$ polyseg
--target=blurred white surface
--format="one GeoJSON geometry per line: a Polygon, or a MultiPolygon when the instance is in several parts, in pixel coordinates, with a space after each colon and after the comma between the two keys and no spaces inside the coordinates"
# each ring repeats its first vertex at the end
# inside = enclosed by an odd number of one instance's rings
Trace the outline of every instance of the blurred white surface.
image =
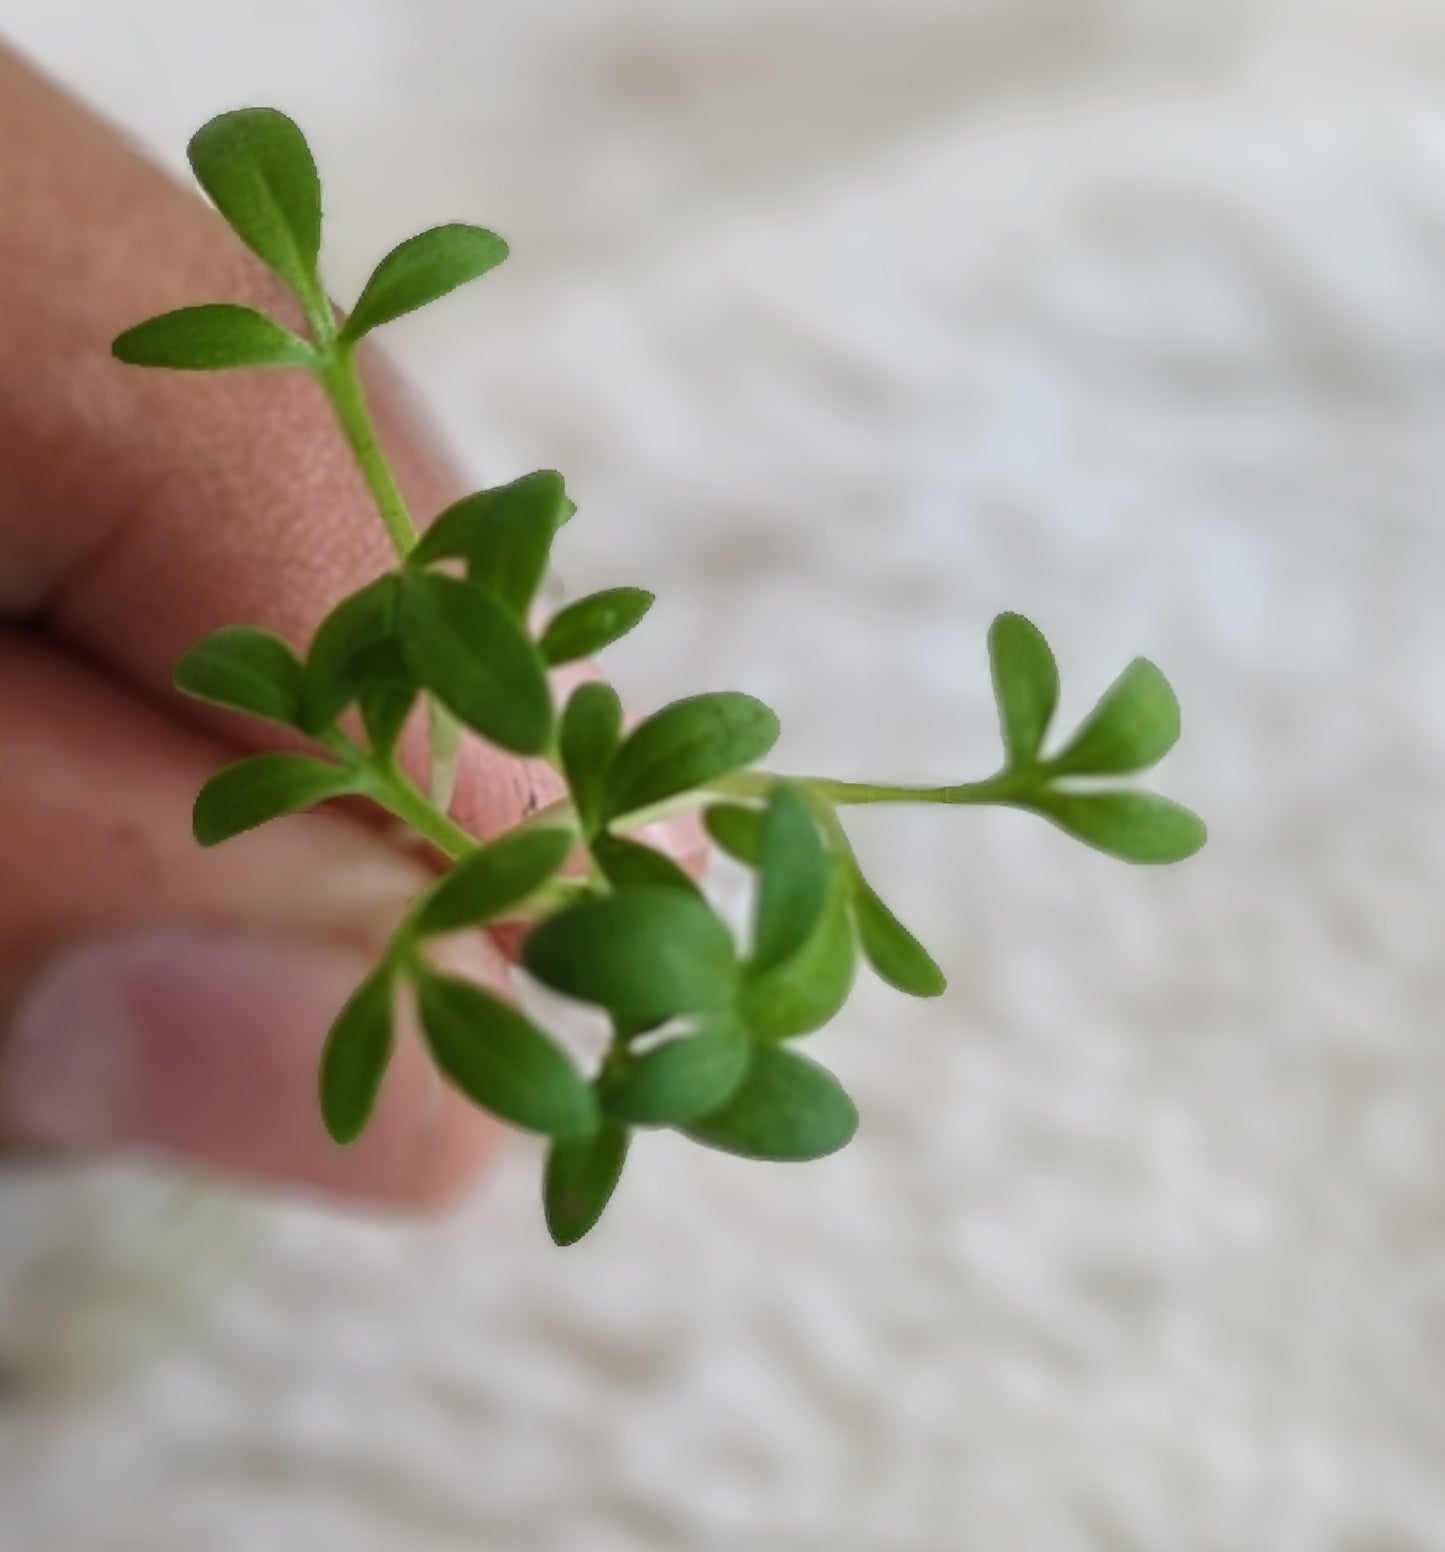
{"type": "MultiPolygon", "coordinates": [[[[520,1552],[940,1552],[1434,1552],[1445,1547],[1445,983],[1436,928],[1445,907],[1445,610],[1445,267],[1445,11],[1426,0],[1020,0],[459,3],[0,0],[0,27],[177,164],[188,131],[221,106],[273,100],[308,127],[330,192],[332,272],[343,295],[389,242],[439,218],[480,218],[514,240],[515,259],[474,292],[396,330],[394,343],[479,479],[557,464],[584,504],[561,557],[571,587],[640,582],[662,600],[616,669],[634,705],[724,684],[763,694],[784,716],[786,765],[852,774],[971,776],[994,758],[982,634],[997,608],[1022,608],[1055,639],[1074,712],[1137,650],[1157,658],[1181,690],[1188,732],[1160,784],[1210,816],[1212,847],[1187,869],[1151,874],[1115,866],[1014,815],[868,815],[856,828],[871,869],[953,974],[948,998],[918,1007],[870,987],[823,1046],[863,1105],[861,1138],[835,1161],[789,1173],[648,1139],[601,1233],[566,1256],[544,1241],[530,1146],[456,1219],[407,1230],[266,1208],[259,1243],[142,1362],[88,1374],[58,1347],[0,1403],[0,1540],[49,1552],[439,1552],[464,1545],[520,1552]]],[[[81,1232],[143,1190],[130,1175],[7,1182],[0,1228],[0,1337],[48,1352],[14,1286],[48,1256],[112,1264],[81,1232]]],[[[126,1295],[140,1308],[173,1280],[164,1258],[126,1295]]]]}

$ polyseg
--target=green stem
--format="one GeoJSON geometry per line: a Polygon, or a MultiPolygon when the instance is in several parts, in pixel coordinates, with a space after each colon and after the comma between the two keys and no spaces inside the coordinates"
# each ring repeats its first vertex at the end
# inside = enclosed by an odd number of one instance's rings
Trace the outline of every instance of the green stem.
{"type": "Polygon", "coordinates": [[[378,441],[369,414],[351,346],[339,342],[326,352],[318,375],[380,513],[399,558],[405,559],[419,537],[406,503],[378,441]]]}
{"type": "Polygon", "coordinates": [[[374,801],[408,825],[454,861],[462,858],[477,850],[481,844],[447,816],[431,804],[424,794],[398,773],[373,768],[366,792],[374,801]]]}
{"type": "Polygon", "coordinates": [[[827,801],[839,806],[881,803],[917,803],[959,805],[980,805],[1008,803],[1020,797],[1032,784],[1019,772],[1009,772],[979,782],[935,787],[918,787],[839,781],[822,778],[799,778],[799,783],[827,801]]]}
{"type": "MultiPolygon", "coordinates": [[[[756,771],[744,771],[725,776],[703,787],[690,790],[620,817],[608,827],[619,833],[631,832],[655,822],[697,810],[713,801],[745,799],[765,800],[775,785],[784,780],[805,788],[826,803],[838,806],[890,803],[916,803],[958,805],[1006,804],[1017,800],[1034,786],[1029,772],[1005,772],[981,782],[933,787],[917,787],[842,781],[815,777],[791,777],[756,771]]],[[[533,816],[534,821],[547,822],[558,804],[533,816]]]]}
{"type": "Polygon", "coordinates": [[[1016,800],[1035,786],[1033,774],[1027,771],[1004,772],[980,782],[943,786],[923,787],[844,781],[818,777],[787,777],[752,771],[726,776],[702,791],[702,797],[765,798],[776,783],[786,780],[806,788],[814,795],[838,807],[886,803],[915,803],[957,805],[1007,804],[1016,800]]]}
{"type": "MultiPolygon", "coordinates": [[[[323,345],[320,379],[399,558],[404,561],[417,542],[418,532],[407,505],[375,433],[354,356],[354,346],[335,337],[333,328],[328,327],[323,345]]],[[[451,807],[462,731],[453,715],[437,701],[427,699],[431,755],[430,789],[434,805],[443,815],[451,807]]]]}

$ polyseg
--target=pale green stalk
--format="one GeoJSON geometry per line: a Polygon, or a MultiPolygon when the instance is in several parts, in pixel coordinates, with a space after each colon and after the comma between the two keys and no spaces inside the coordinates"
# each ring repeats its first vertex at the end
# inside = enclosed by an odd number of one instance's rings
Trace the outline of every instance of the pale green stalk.
{"type": "MultiPolygon", "coordinates": [[[[377,438],[355,362],[354,345],[323,335],[315,317],[312,323],[323,358],[318,376],[376,505],[399,559],[404,560],[417,543],[418,531],[407,504],[377,438]]],[[[443,815],[449,812],[455,788],[462,733],[456,719],[434,698],[427,699],[430,758],[429,789],[433,805],[443,815]]],[[[323,333],[333,337],[334,328],[328,324],[323,333]]]]}

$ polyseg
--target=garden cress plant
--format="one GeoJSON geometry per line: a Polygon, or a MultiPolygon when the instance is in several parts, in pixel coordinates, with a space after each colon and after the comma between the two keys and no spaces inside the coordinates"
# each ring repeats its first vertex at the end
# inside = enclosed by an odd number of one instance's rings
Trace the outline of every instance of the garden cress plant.
{"type": "Polygon", "coordinates": [[[335,606],[301,656],[277,636],[244,623],[218,630],[184,655],[174,678],[185,693],[307,734],[317,753],[267,753],[240,760],[207,781],[195,805],[195,837],[208,847],[274,818],[345,796],[365,797],[402,820],[450,862],[411,905],[384,956],[338,1016],[321,1062],[320,1110],[338,1145],[364,1131],[385,1077],[400,999],[410,998],[440,1074],[496,1117],[551,1138],[543,1199],[556,1241],[571,1244],[597,1222],[620,1175],[633,1128],[670,1126],[707,1145],[762,1160],[806,1160],[830,1154],[852,1138],[858,1113],[834,1077],[795,1048],[844,1006],[860,957],[900,992],[929,998],[944,991],[944,974],[863,877],[837,811],[855,803],[1001,804],[1033,811],[1092,846],[1134,863],[1178,862],[1204,844],[1203,823],[1170,800],[1117,782],[1160,761],[1180,734],[1178,703],[1161,672],[1142,658],[1127,667],[1072,736],[1048,742],[1060,688],[1054,657],[1039,630],[1015,613],[995,619],[987,640],[1004,744],[1003,768],[980,782],[921,788],[778,776],[757,770],[780,732],[773,712],[749,695],[726,690],[676,700],[625,732],[618,696],[603,682],[585,682],[559,705],[547,670],[600,652],[641,621],[653,599],[639,588],[610,588],[571,603],[539,628],[534,605],[556,537],[574,513],[559,474],[544,470],[458,500],[420,534],[379,447],[355,365],[356,345],[373,330],[487,272],[508,255],[499,236],[467,224],[442,225],[403,242],[380,262],[345,321],[335,315],[317,271],[322,208],[315,164],[298,127],[276,110],[247,108],[211,120],[188,150],[197,179],[241,240],[291,288],[307,322],[304,337],[263,313],[223,301],[182,308],[131,327],[113,345],[122,362],[165,368],[293,367],[311,373],[331,403],[396,551],[396,566],[335,606]],[[588,1074],[518,1007],[439,968],[430,951],[447,934],[506,922],[530,923],[521,965],[537,982],[608,1015],[612,1039],[598,1070],[588,1074]],[[448,817],[452,769],[461,728],[513,754],[547,759],[565,779],[567,796],[485,846],[448,817]],[[651,819],[698,809],[714,842],[757,875],[750,929],[742,945],[690,876],[632,837],[651,819]],[[409,779],[395,753],[404,725],[426,705],[433,761],[428,791],[409,779]]]}

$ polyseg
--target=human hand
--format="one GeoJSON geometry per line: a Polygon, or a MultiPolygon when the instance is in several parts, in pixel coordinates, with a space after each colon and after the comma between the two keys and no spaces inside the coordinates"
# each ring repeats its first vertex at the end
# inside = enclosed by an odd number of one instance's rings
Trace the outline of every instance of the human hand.
{"type": "MultiPolygon", "coordinates": [[[[173,663],[192,642],[224,623],[260,621],[300,645],[333,603],[392,562],[384,536],[322,398],[310,382],[242,374],[204,381],[128,371],[110,358],[109,341],[136,318],[215,294],[286,313],[292,305],[208,208],[134,153],[111,130],[11,57],[0,59],[0,337],[0,1003],[0,1139],[10,1146],[62,1151],[140,1148],[389,1203],[426,1203],[449,1195],[470,1175],[494,1131],[484,1115],[436,1080],[417,1042],[401,1051],[364,1140],[343,1151],[325,1137],[314,1097],[318,1054],[333,1016],[366,972],[427,867],[358,817],[297,816],[207,853],[193,843],[188,820],[196,788],[246,738],[265,744],[267,730],[182,699],[169,686],[173,663]]],[[[546,772],[477,744],[464,752],[453,814],[483,837],[502,831],[553,791],[546,772]]],[[[375,411],[402,487],[416,511],[433,513],[460,492],[404,412],[395,383],[374,381],[375,411]]],[[[506,977],[501,953],[480,932],[464,945],[468,972],[495,985],[506,977]]]]}

